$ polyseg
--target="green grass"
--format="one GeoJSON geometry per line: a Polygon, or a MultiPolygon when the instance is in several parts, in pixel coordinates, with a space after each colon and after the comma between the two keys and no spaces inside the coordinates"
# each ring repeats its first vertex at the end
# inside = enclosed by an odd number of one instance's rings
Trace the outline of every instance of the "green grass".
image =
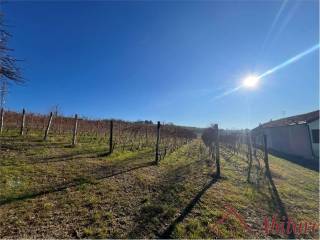
{"type": "MultiPolygon", "coordinates": [[[[43,142],[38,134],[22,137],[9,133],[1,137],[0,162],[0,238],[157,238],[168,232],[171,238],[264,238],[263,223],[264,216],[272,216],[278,209],[272,197],[267,180],[263,178],[258,185],[258,175],[253,170],[251,183],[247,183],[247,162],[242,155],[230,155],[227,149],[221,147],[222,178],[217,181],[212,181],[215,170],[214,162],[208,158],[208,152],[202,148],[199,152],[200,140],[196,140],[179,148],[165,157],[157,167],[154,163],[154,147],[147,147],[134,151],[118,149],[110,156],[102,155],[108,151],[106,141],[98,139],[90,141],[90,136],[76,147],[70,147],[70,136],[50,136],[49,142],[43,142]],[[223,223],[218,222],[226,215],[225,205],[231,206],[241,215],[253,231],[247,231],[236,216],[228,215],[223,223]]],[[[318,222],[319,198],[318,173],[270,155],[270,165],[275,186],[289,216],[298,221],[318,222]]],[[[302,235],[308,238],[317,236],[317,234],[302,235]]],[[[288,237],[285,235],[272,235],[271,237],[288,237]]]]}

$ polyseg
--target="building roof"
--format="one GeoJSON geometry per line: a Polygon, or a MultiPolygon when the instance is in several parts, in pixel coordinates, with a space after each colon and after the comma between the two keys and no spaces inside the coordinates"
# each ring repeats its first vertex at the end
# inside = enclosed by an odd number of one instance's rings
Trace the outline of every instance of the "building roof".
{"type": "Polygon", "coordinates": [[[276,120],[265,123],[260,125],[256,128],[254,129],[263,128],[269,128],[274,127],[287,126],[292,125],[309,123],[319,119],[319,110],[318,110],[316,111],[315,111],[307,113],[289,117],[276,120]]]}

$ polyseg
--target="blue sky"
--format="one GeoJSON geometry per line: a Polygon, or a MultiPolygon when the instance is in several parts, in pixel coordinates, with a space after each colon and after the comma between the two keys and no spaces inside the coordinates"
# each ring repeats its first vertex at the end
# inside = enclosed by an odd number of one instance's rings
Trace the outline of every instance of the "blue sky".
{"type": "Polygon", "coordinates": [[[24,60],[21,64],[23,75],[27,82],[24,86],[11,86],[6,108],[17,110],[25,108],[29,111],[47,113],[54,105],[58,105],[62,112],[68,116],[76,113],[93,118],[119,118],[127,120],[159,120],[178,124],[204,127],[214,122],[225,128],[250,128],[269,120],[315,110],[319,108],[319,50],[307,55],[298,61],[262,79],[258,87],[253,90],[243,89],[221,98],[215,97],[237,86],[246,75],[253,73],[260,74],[318,43],[319,43],[319,10],[318,1],[290,1],[285,2],[281,1],[217,1],[195,2],[67,2],[63,1],[49,2],[13,2],[1,4],[9,29],[13,36],[10,43],[16,57],[24,60]]]}

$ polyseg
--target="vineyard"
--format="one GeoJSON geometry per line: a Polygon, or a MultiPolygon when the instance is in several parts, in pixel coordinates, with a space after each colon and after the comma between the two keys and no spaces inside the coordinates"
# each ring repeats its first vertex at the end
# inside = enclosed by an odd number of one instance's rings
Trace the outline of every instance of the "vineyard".
{"type": "Polygon", "coordinates": [[[128,122],[117,120],[91,120],[74,117],[61,117],[54,114],[39,115],[24,112],[7,112],[3,114],[0,141],[0,232],[1,238],[149,238],[263,238],[267,236],[273,238],[314,237],[318,236],[318,173],[269,154],[266,137],[243,131],[234,133],[219,129],[217,124],[207,129],[199,136],[188,128],[162,123],[154,124],[148,121],[138,122],[128,122]],[[280,230],[265,232],[265,217],[271,219],[275,214],[279,221],[286,222],[290,219],[298,224],[307,222],[309,226],[306,231],[286,233],[280,230]]]}
{"type": "Polygon", "coordinates": [[[187,143],[198,136],[192,131],[182,127],[165,124],[161,125],[161,138],[160,135],[160,121],[157,126],[147,121],[135,123],[116,120],[95,120],[79,119],[76,114],[74,118],[58,116],[53,117],[52,111],[49,116],[30,113],[28,115],[24,110],[20,113],[10,111],[5,113],[2,108],[0,120],[1,131],[7,135],[14,134],[22,136],[41,137],[46,141],[48,138],[61,139],[65,140],[70,138],[70,145],[74,146],[78,143],[83,144],[89,143],[105,144],[108,148],[110,154],[114,149],[135,151],[145,148],[151,148],[155,147],[155,155],[161,159],[165,157],[167,153],[172,152],[182,145],[187,143]]]}

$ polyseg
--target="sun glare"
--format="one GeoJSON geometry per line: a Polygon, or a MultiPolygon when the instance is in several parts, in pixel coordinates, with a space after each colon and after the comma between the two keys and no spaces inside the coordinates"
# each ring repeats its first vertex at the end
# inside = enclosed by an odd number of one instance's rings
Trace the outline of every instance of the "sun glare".
{"type": "Polygon", "coordinates": [[[243,86],[247,88],[254,88],[258,85],[259,81],[259,78],[257,76],[251,75],[247,77],[243,80],[243,86]]]}

